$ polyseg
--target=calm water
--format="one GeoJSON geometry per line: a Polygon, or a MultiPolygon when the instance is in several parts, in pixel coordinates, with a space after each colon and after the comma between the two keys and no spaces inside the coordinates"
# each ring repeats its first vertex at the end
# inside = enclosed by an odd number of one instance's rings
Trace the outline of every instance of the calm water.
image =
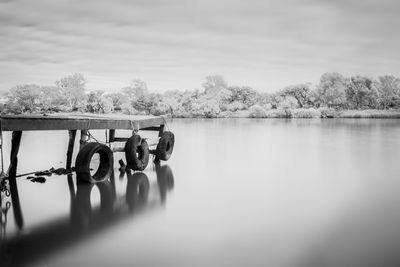
{"type": "MultiPolygon", "coordinates": [[[[176,138],[176,145],[171,159],[160,166],[149,166],[145,172],[120,176],[117,167],[119,159],[125,156],[120,153],[115,154],[115,176],[113,181],[97,186],[76,186],[75,175],[69,178],[65,175],[49,177],[45,184],[33,183],[22,176],[18,181],[21,214],[14,214],[12,206],[8,211],[6,220],[2,217],[1,266],[273,266],[292,267],[305,266],[400,266],[400,120],[279,120],[221,119],[217,120],[176,120],[169,125],[176,138]]],[[[18,174],[53,167],[64,167],[68,136],[66,132],[25,132],[22,137],[19,159],[18,174]]],[[[92,132],[97,138],[104,139],[104,131],[92,132]]],[[[6,135],[6,155],[8,155],[10,136],[6,135]]],[[[5,198],[2,204],[4,208],[11,198],[5,198]]]]}

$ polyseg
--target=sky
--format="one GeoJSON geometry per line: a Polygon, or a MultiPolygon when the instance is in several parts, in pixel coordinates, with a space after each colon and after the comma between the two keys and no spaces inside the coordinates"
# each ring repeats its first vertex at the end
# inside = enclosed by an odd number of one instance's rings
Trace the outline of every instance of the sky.
{"type": "Polygon", "coordinates": [[[223,75],[229,85],[247,85],[264,92],[273,91],[289,85],[309,82],[316,84],[323,73],[337,71],[346,76],[359,74],[374,77],[385,74],[400,76],[400,1],[396,0],[245,0],[85,0],[74,1],[58,0],[0,0],[0,92],[20,84],[34,83],[42,85],[51,85],[62,77],[78,72],[86,76],[88,89],[116,90],[129,85],[134,78],[144,80],[152,91],[181,90],[200,88],[207,75],[218,74],[223,75]]]}

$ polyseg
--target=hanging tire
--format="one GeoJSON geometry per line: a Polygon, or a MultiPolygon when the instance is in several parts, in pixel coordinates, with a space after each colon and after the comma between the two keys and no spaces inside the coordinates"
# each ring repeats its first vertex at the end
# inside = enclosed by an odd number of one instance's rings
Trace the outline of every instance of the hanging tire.
{"type": "Polygon", "coordinates": [[[157,145],[155,153],[156,158],[154,159],[157,161],[164,160],[162,161],[167,161],[170,157],[173,151],[174,145],[174,134],[171,132],[167,131],[162,134],[162,135],[157,145]]]}
{"type": "Polygon", "coordinates": [[[78,182],[85,182],[94,183],[101,182],[111,177],[113,169],[113,154],[109,147],[105,145],[98,143],[93,142],[85,145],[79,152],[76,159],[75,165],[77,176],[78,182]],[[91,176],[90,169],[90,164],[93,157],[96,153],[100,155],[100,163],[98,168],[96,172],[91,176]]]}
{"type": "Polygon", "coordinates": [[[142,171],[147,167],[149,160],[149,147],[147,142],[143,139],[141,139],[139,135],[134,134],[134,135],[129,138],[125,145],[125,152],[127,163],[127,168],[130,169],[137,171],[142,171]]]}

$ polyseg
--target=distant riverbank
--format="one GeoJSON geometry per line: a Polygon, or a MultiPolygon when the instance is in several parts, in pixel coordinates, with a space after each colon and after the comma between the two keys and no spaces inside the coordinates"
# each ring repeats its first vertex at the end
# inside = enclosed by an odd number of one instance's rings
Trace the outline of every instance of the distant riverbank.
{"type": "MultiPolygon", "coordinates": [[[[134,115],[146,116],[160,115],[175,118],[251,118],[281,118],[285,119],[292,118],[304,119],[327,118],[366,118],[389,119],[400,119],[400,109],[379,110],[375,109],[357,110],[337,110],[325,107],[316,109],[314,108],[280,109],[266,109],[260,106],[254,106],[246,110],[238,110],[234,112],[230,111],[225,111],[218,114],[211,114],[201,115],[188,113],[172,114],[148,114],[144,112],[134,112],[136,113],[120,112],[95,113],[87,112],[33,112],[21,113],[18,115],[30,115],[28,114],[36,115],[57,114],[67,115],[70,114],[114,114],[116,117],[119,114],[136,116],[134,115]]],[[[2,115],[7,115],[7,113],[3,113],[2,115]]]]}
{"type": "Polygon", "coordinates": [[[228,112],[222,112],[216,116],[196,116],[192,114],[186,114],[179,116],[172,116],[179,118],[400,118],[400,109],[386,110],[367,109],[365,110],[337,110],[330,108],[321,108],[317,109],[313,108],[293,109],[265,109],[261,107],[253,107],[249,110],[241,110],[234,112],[226,111],[228,112]]]}

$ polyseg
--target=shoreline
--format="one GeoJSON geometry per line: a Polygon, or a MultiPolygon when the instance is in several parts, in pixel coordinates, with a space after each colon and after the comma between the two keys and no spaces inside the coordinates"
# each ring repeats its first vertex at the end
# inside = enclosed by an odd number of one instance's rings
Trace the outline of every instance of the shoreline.
{"type": "Polygon", "coordinates": [[[233,112],[223,112],[215,116],[194,116],[190,114],[186,114],[183,116],[172,116],[172,118],[186,118],[190,119],[197,118],[209,119],[216,118],[237,118],[260,119],[315,119],[319,118],[324,119],[346,118],[357,119],[400,119],[400,109],[390,110],[376,110],[372,109],[364,110],[349,110],[319,109],[310,108],[308,109],[303,109],[281,110],[277,109],[265,110],[259,110],[255,112],[248,110],[233,112]]]}
{"type": "Polygon", "coordinates": [[[223,119],[236,118],[259,119],[336,119],[347,119],[345,118],[354,119],[400,119],[400,109],[380,110],[375,109],[357,110],[337,110],[329,108],[321,108],[317,109],[313,108],[291,109],[264,109],[260,107],[254,110],[239,110],[234,112],[230,111],[225,111],[216,115],[208,116],[200,116],[187,113],[188,114],[181,114],[177,115],[173,114],[146,114],[142,112],[138,113],[130,114],[122,112],[98,113],[78,112],[40,112],[13,114],[14,115],[41,115],[46,116],[46,114],[106,114],[118,115],[156,116],[166,116],[179,119],[216,119],[220,118],[223,119]]]}

